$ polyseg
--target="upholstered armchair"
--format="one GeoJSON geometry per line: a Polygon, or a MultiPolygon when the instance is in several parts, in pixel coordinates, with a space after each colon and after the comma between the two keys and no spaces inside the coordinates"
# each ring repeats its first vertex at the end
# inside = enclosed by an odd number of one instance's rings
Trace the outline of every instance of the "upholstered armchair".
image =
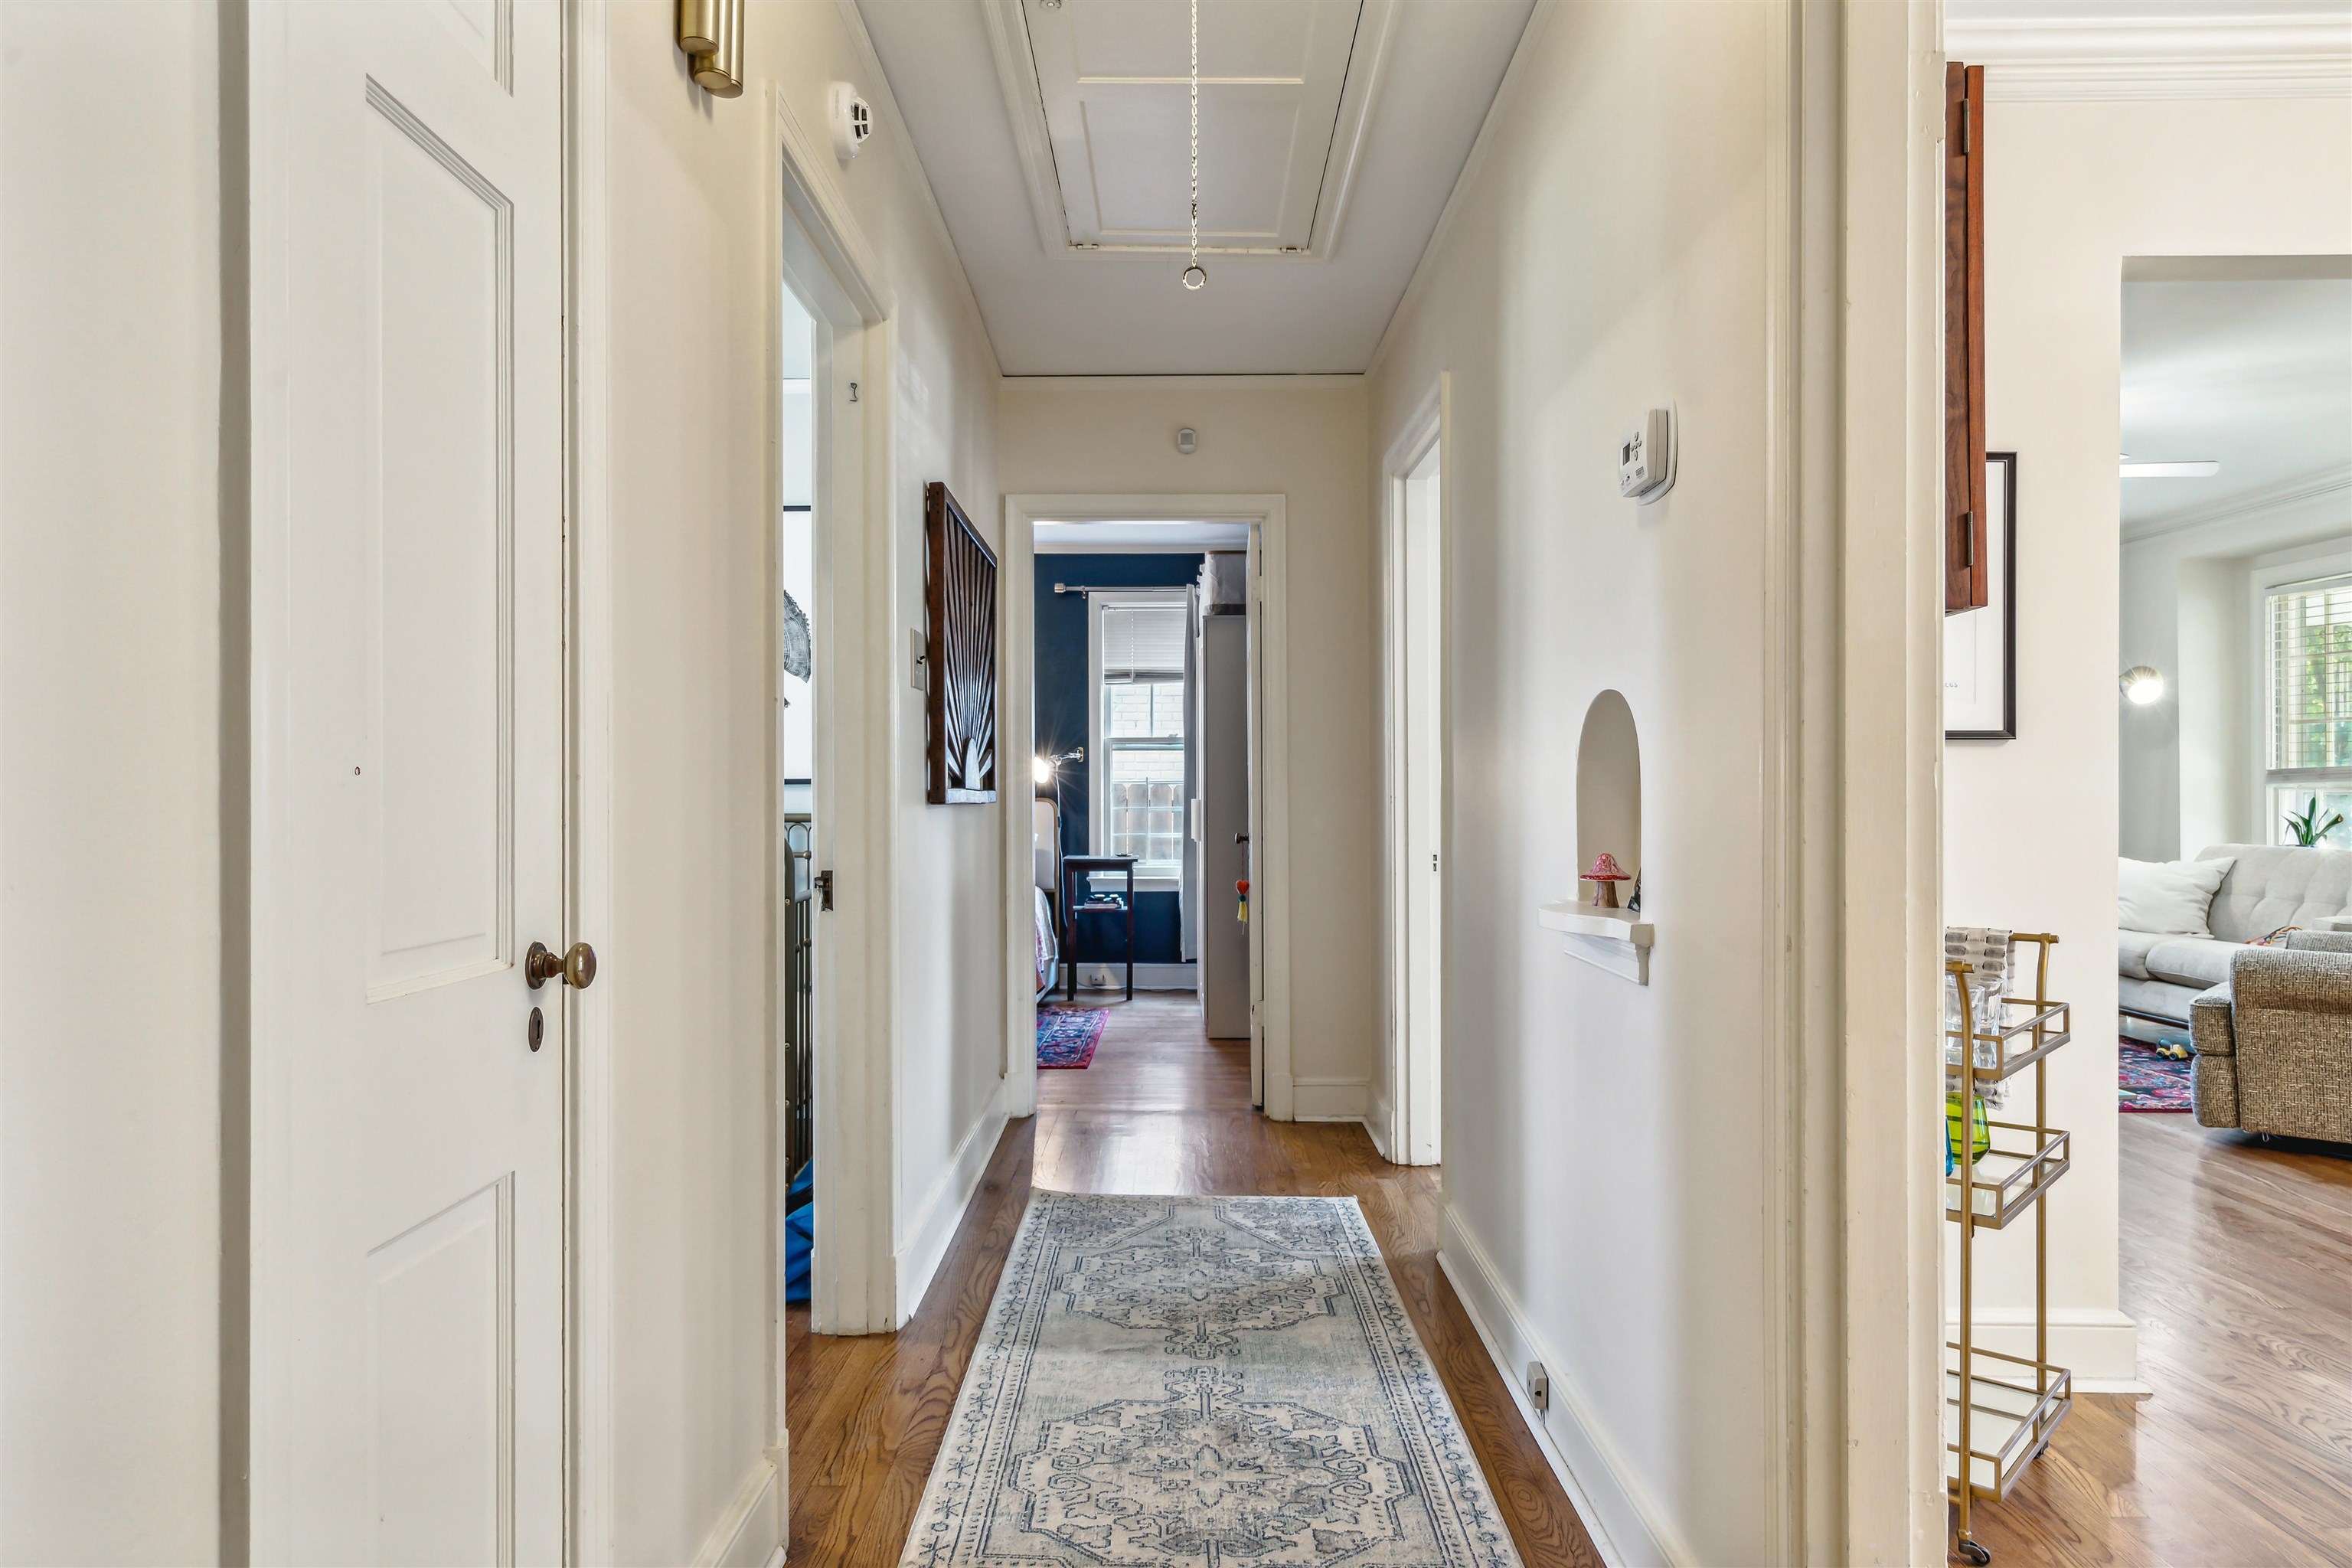
{"type": "Polygon", "coordinates": [[[2352,1143],[2352,933],[2292,931],[2280,947],[2249,947],[2232,956],[2229,980],[2196,996],[2190,1006],[2195,1113],[2200,1125],[2352,1143]]]}

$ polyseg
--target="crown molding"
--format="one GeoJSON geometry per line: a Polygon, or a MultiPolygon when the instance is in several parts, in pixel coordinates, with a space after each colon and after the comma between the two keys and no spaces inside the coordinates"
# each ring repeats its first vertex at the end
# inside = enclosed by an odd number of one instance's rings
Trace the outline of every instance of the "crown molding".
{"type": "Polygon", "coordinates": [[[1406,285],[1400,293],[1363,373],[1369,378],[1380,374],[1402,326],[1427,289],[1460,213],[1475,190],[1503,125],[1524,91],[1528,70],[1526,64],[1560,7],[1556,0],[1535,0],[1474,141],[1406,285]]]}
{"type": "Polygon", "coordinates": [[[2137,528],[2126,527],[2121,533],[2122,542],[2128,546],[2227,522],[2247,522],[2339,496],[2352,497],[2352,468],[2339,468],[2305,476],[2238,499],[2137,528]]]}
{"type": "MultiPolygon", "coordinates": [[[[875,131],[891,132],[881,139],[892,143],[891,154],[912,183],[932,236],[950,259],[966,322],[977,331],[992,372],[1003,373],[990,328],[938,198],[866,24],[856,0],[835,0],[835,9],[868,88],[871,101],[878,115],[875,131]]],[[[830,166],[836,174],[842,167],[837,161],[830,166]]]]}
{"type": "Polygon", "coordinates": [[[1945,41],[1948,58],[1985,67],[1988,100],[2020,101],[2352,97],[2352,8],[2332,16],[2310,13],[2230,14],[2217,9],[2201,16],[2171,13],[1972,16],[1947,13],[1945,41]]]}

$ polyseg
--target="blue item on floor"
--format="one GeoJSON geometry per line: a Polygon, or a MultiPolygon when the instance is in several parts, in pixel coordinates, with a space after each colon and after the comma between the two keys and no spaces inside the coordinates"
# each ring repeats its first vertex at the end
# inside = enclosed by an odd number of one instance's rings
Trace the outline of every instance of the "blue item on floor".
{"type": "Polygon", "coordinates": [[[787,1302],[806,1302],[810,1297],[810,1255],[813,1237],[813,1199],[814,1164],[812,1160],[789,1186],[786,1196],[788,1213],[785,1224],[785,1299],[787,1302]]]}

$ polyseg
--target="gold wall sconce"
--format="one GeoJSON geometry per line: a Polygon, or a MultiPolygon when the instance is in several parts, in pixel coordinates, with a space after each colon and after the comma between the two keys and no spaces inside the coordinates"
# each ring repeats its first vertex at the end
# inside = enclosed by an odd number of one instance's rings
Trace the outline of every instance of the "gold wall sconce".
{"type": "Polygon", "coordinates": [[[677,0],[677,40],[679,48],[688,57],[694,79],[714,97],[734,98],[742,92],[742,52],[743,12],[748,0],[677,0]]]}

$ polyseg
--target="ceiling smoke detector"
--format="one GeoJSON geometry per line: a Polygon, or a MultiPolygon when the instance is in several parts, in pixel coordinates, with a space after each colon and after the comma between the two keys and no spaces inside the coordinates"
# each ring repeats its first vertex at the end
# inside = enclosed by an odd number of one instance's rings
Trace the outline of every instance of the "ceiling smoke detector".
{"type": "Polygon", "coordinates": [[[845,163],[855,159],[873,132],[872,111],[869,104],[859,96],[853,85],[845,81],[831,84],[829,98],[830,118],[834,147],[837,159],[845,163]]]}

